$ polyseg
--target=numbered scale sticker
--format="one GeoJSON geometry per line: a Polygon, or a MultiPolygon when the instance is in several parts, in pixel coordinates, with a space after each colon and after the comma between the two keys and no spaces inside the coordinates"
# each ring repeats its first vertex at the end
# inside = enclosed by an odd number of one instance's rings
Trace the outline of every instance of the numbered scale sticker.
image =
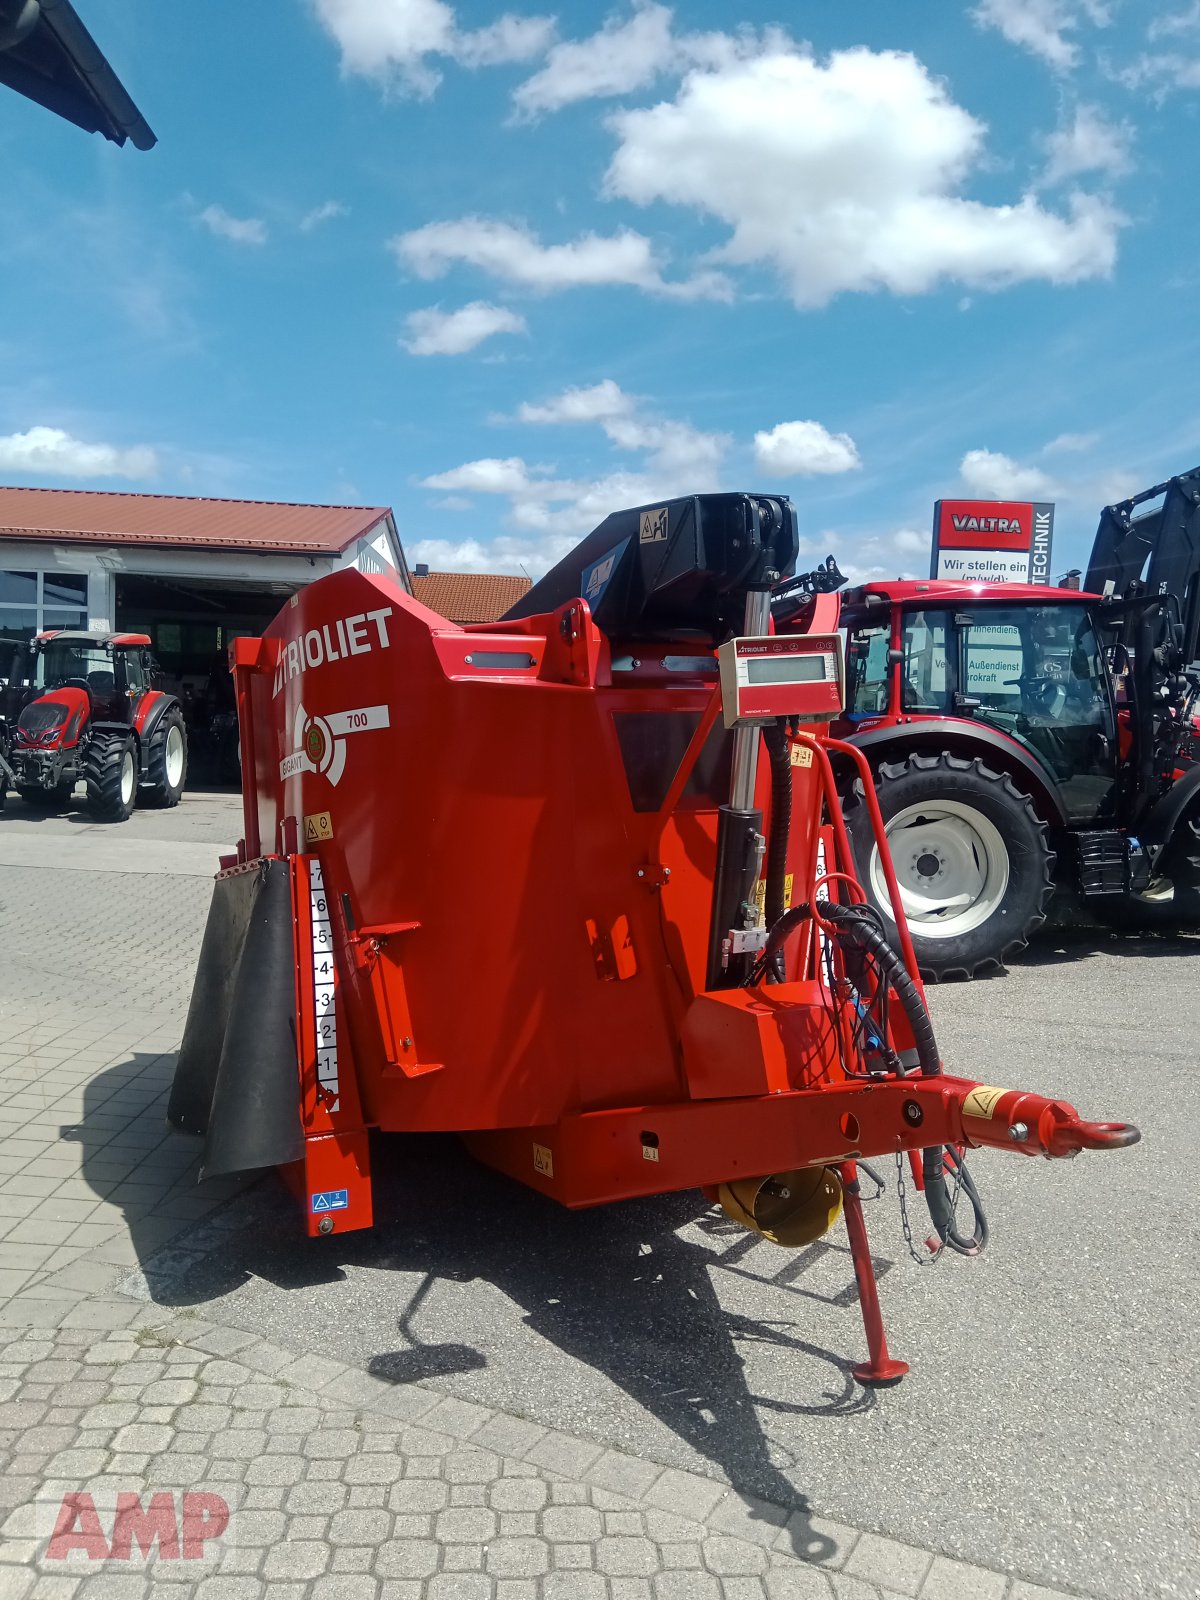
{"type": "Polygon", "coordinates": [[[314,861],[310,867],[310,911],[314,989],[315,1034],[317,1045],[317,1075],[319,1085],[330,1098],[326,1108],[331,1112],[337,1111],[339,1093],[335,975],[331,922],[321,866],[314,861]]]}

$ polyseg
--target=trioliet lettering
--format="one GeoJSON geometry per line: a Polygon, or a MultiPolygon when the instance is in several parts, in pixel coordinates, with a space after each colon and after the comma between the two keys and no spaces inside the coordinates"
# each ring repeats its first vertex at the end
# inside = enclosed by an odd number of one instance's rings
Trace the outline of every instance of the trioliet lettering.
{"type": "Polygon", "coordinates": [[[351,656],[364,654],[391,646],[386,623],[394,608],[386,607],[346,617],[307,631],[297,639],[289,640],[283,648],[274,678],[272,696],[277,696],[285,684],[310,669],[351,656]]]}

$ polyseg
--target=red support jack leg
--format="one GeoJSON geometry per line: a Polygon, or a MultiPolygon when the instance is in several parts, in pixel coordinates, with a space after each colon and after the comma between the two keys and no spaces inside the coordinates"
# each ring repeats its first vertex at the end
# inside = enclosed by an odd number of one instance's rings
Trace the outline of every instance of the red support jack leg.
{"type": "Polygon", "coordinates": [[[843,1187],[844,1212],[870,1359],[851,1368],[855,1379],[866,1385],[888,1385],[896,1382],[909,1371],[909,1364],[890,1355],[885,1334],[863,1212],[856,1164],[851,1161],[841,1164],[839,1171],[843,1187]]]}

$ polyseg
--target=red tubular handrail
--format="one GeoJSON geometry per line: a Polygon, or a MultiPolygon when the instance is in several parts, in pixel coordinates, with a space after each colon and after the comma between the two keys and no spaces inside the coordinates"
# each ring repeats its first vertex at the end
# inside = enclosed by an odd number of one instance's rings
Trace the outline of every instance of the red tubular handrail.
{"type": "Polygon", "coordinates": [[[824,741],[827,746],[848,757],[854,762],[862,782],[869,815],[880,851],[880,858],[897,928],[901,951],[910,976],[923,993],[919,971],[887,842],[885,828],[875,789],[874,779],[869,764],[861,750],[846,741],[830,737],[824,741]]]}

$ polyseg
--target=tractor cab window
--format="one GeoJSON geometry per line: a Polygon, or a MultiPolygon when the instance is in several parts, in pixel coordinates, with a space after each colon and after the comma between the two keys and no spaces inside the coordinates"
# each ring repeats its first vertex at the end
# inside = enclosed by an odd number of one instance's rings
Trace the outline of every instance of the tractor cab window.
{"type": "Polygon", "coordinates": [[[1115,725],[1105,659],[1086,607],[1080,604],[1012,607],[981,606],[956,618],[965,704],[974,720],[990,725],[1028,747],[1055,777],[1069,815],[1073,821],[1101,820],[1110,813],[1115,794],[1115,725]]]}
{"type": "Polygon", "coordinates": [[[856,629],[850,636],[847,651],[847,713],[852,717],[864,718],[887,712],[890,669],[887,657],[890,640],[890,624],[885,622],[878,625],[856,629]]]}
{"type": "Polygon", "coordinates": [[[141,695],[147,688],[147,678],[141,653],[134,650],[128,650],[123,653],[123,661],[125,681],[125,687],[131,695],[141,695]]]}
{"type": "Polygon", "coordinates": [[[955,711],[954,700],[956,669],[952,641],[953,613],[939,611],[920,611],[906,614],[904,618],[901,693],[903,711],[950,714],[955,711]]]}
{"type": "Polygon", "coordinates": [[[101,646],[66,642],[52,644],[36,653],[34,668],[34,686],[40,689],[51,689],[72,682],[97,694],[110,694],[115,686],[114,664],[110,653],[101,646]]]}

